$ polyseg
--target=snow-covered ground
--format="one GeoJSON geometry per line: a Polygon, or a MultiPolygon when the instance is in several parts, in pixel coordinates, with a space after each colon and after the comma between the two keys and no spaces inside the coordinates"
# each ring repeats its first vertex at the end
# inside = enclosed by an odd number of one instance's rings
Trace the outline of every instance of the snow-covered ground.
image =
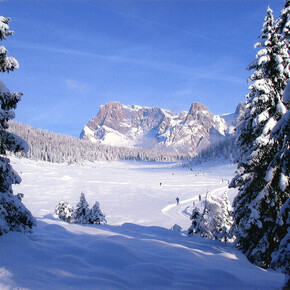
{"type": "MultiPolygon", "coordinates": [[[[199,193],[204,197],[207,191],[220,196],[227,188],[227,184],[234,173],[234,165],[225,164],[208,164],[195,167],[190,170],[172,163],[116,162],[111,163],[100,162],[83,166],[54,164],[11,158],[12,167],[22,176],[22,184],[14,186],[14,193],[21,192],[25,194],[23,201],[37,219],[38,225],[33,234],[25,235],[18,233],[10,233],[0,237],[0,289],[147,289],[278,289],[283,285],[284,276],[277,272],[263,270],[249,263],[243,255],[229,244],[203,239],[197,236],[187,237],[187,230],[191,223],[189,219],[193,202],[197,203],[199,193]],[[77,203],[81,192],[85,193],[88,202],[92,206],[96,200],[100,202],[101,209],[106,215],[108,225],[86,225],[68,224],[55,218],[53,209],[62,198],[74,205],[77,203]],[[175,223],[184,228],[182,232],[169,230],[175,223]],[[180,197],[180,205],[176,206],[175,197],[180,197]]],[[[237,193],[233,190],[229,190],[230,200],[237,193]]]]}

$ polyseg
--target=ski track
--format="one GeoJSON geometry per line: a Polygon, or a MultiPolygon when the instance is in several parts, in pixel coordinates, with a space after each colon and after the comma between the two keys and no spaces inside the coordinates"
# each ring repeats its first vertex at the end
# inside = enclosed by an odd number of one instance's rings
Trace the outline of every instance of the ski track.
{"type": "MultiPolygon", "coordinates": [[[[173,220],[179,220],[180,224],[183,229],[184,225],[189,225],[189,219],[191,215],[191,212],[193,208],[193,202],[199,202],[199,193],[193,197],[182,201],[181,200],[178,206],[175,202],[164,207],[161,211],[162,213],[173,220]],[[180,216],[183,217],[183,221],[179,219],[180,216]]],[[[210,195],[218,196],[222,194],[226,191],[228,190],[228,186],[224,186],[207,192],[208,185],[215,185],[217,186],[221,184],[220,181],[223,180],[227,181],[227,180],[221,177],[218,178],[216,178],[216,182],[209,182],[203,183],[203,191],[206,191],[206,193],[200,194],[201,196],[201,200],[204,200],[207,193],[212,194],[210,195]]],[[[201,185],[197,185],[195,186],[199,186],[201,185]]]]}

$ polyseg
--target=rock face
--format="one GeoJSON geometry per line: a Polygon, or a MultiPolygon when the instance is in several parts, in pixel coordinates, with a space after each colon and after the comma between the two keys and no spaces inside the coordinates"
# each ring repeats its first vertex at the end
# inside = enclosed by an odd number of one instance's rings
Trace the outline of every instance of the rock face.
{"type": "Polygon", "coordinates": [[[100,107],[99,112],[96,117],[92,118],[84,128],[81,133],[80,138],[111,145],[119,146],[151,148],[159,149],[174,150],[194,155],[199,151],[206,147],[212,142],[216,142],[224,138],[229,127],[224,118],[212,114],[204,105],[197,103],[193,103],[188,112],[183,112],[178,115],[166,110],[154,107],[146,107],[122,105],[118,102],[111,102],[100,107]]]}

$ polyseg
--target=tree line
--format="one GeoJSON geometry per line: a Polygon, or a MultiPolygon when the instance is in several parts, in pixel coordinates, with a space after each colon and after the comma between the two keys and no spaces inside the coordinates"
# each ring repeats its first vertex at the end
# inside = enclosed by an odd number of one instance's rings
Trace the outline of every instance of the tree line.
{"type": "Polygon", "coordinates": [[[29,144],[29,150],[26,152],[18,152],[17,155],[20,156],[35,160],[39,160],[56,163],[68,163],[68,164],[99,161],[113,161],[124,160],[147,161],[169,162],[172,161],[185,160],[190,157],[185,154],[169,151],[165,151],[153,149],[131,148],[112,146],[100,144],[66,135],[54,133],[27,125],[22,124],[14,121],[10,121],[8,131],[23,138],[29,144]]]}

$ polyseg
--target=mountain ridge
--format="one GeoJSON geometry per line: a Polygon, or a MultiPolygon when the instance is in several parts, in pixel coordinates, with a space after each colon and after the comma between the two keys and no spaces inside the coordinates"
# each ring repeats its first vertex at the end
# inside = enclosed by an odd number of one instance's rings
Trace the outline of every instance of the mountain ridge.
{"type": "Polygon", "coordinates": [[[227,114],[228,118],[212,114],[207,107],[202,104],[196,102],[191,104],[189,111],[184,111],[178,114],[158,107],[143,107],[136,105],[124,105],[119,102],[110,102],[101,106],[97,115],[91,119],[83,129],[79,138],[89,140],[95,143],[99,143],[114,146],[137,147],[175,151],[195,155],[202,150],[211,144],[220,141],[233,132],[238,120],[243,113],[244,105],[239,104],[234,114],[227,114]]]}

